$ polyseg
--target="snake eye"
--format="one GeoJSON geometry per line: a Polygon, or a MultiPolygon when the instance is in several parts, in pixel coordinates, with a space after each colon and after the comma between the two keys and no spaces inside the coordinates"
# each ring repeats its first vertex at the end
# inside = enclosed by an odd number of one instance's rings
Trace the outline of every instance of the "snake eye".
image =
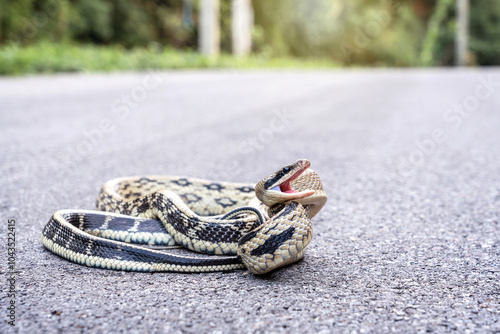
{"type": "Polygon", "coordinates": [[[288,172],[292,169],[289,167],[285,167],[284,170],[286,172],[288,172]]]}

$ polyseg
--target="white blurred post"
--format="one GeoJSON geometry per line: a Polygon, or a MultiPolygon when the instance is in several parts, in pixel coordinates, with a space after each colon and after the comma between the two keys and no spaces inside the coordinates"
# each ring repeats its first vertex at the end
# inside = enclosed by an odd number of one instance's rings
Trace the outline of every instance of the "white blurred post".
{"type": "Polygon", "coordinates": [[[232,53],[236,56],[245,56],[249,54],[251,50],[252,44],[253,16],[252,0],[232,0],[231,14],[232,18],[232,53]]]}
{"type": "Polygon", "coordinates": [[[213,57],[218,56],[220,49],[220,35],[219,12],[219,0],[201,0],[200,9],[199,42],[199,50],[202,54],[213,57]]]}
{"type": "Polygon", "coordinates": [[[457,66],[465,66],[468,47],[469,14],[469,0],[456,0],[457,14],[457,25],[455,47],[455,61],[457,66]]]}

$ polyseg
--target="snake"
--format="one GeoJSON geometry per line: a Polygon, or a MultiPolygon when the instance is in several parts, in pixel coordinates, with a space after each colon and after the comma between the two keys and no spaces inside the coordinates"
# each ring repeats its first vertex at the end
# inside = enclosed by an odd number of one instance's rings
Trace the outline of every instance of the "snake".
{"type": "Polygon", "coordinates": [[[224,182],[173,176],[138,176],[118,178],[108,181],[103,185],[96,202],[96,210],[67,209],[56,211],[42,231],[42,244],[50,251],[71,262],[97,268],[149,272],[182,272],[186,273],[224,271],[247,268],[252,274],[260,275],[301,260],[304,256],[304,250],[311,240],[313,231],[311,219],[318,213],[327,201],[327,197],[318,174],[311,169],[309,160],[301,159],[287,165],[255,184],[224,182]],[[178,253],[178,248],[185,248],[194,252],[187,255],[178,253]]]}

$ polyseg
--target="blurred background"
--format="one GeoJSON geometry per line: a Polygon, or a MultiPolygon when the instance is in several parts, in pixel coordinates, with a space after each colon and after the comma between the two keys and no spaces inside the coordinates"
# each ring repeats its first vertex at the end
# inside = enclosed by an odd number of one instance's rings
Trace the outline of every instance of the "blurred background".
{"type": "MultiPolygon", "coordinates": [[[[500,182],[500,66],[500,28],[500,0],[6,0],[0,0],[0,217],[13,217],[18,225],[18,323],[19,333],[86,332],[122,332],[157,333],[180,332],[371,333],[455,332],[500,333],[500,182]],[[239,272],[196,275],[121,273],[74,265],[43,250],[39,235],[53,213],[61,209],[93,209],[102,184],[116,177],[136,175],[177,175],[204,179],[254,183],[296,159],[309,158],[328,192],[328,203],[314,219],[314,236],[303,262],[261,280],[239,272]],[[64,75],[37,75],[64,71],[64,75]]],[[[9,333],[7,321],[0,321],[0,333],[9,333]]],[[[7,254],[7,244],[0,243],[0,254],[7,254]]]]}
{"type": "Polygon", "coordinates": [[[391,0],[387,1],[365,0],[279,0],[16,0],[12,1],[0,1],[0,75],[47,72],[93,71],[220,67],[323,67],[368,66],[399,67],[468,65],[477,66],[500,65],[500,0],[469,1],[465,0],[391,0]]]}

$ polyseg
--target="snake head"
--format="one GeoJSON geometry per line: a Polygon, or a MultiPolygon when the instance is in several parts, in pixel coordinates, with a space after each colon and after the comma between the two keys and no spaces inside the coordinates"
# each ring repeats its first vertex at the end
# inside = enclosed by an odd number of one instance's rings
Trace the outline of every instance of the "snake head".
{"type": "Polygon", "coordinates": [[[305,159],[300,159],[293,163],[284,167],[278,171],[260,181],[255,187],[256,196],[261,202],[270,207],[276,204],[294,200],[296,200],[311,196],[315,193],[315,190],[310,190],[298,191],[292,188],[291,183],[303,174],[310,166],[310,162],[305,159]]]}

